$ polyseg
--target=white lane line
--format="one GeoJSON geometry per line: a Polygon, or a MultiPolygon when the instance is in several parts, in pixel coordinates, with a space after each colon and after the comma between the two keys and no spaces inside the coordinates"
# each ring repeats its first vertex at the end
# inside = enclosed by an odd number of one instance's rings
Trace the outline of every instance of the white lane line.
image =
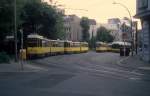
{"type": "Polygon", "coordinates": [[[140,75],[141,76],[145,74],[135,72],[133,71],[126,71],[114,68],[107,67],[98,65],[95,65],[96,69],[98,67],[106,70],[113,71],[120,73],[126,73],[136,75],[140,75]]]}
{"type": "Polygon", "coordinates": [[[122,65],[121,62],[123,62],[123,61],[128,59],[129,58],[131,57],[129,56],[130,57],[126,57],[122,59],[117,62],[118,65],[122,65]]]}
{"type": "Polygon", "coordinates": [[[128,79],[132,80],[143,80],[141,78],[137,78],[136,78],[133,77],[128,79]]]}
{"type": "Polygon", "coordinates": [[[140,69],[150,71],[150,67],[141,67],[137,68],[140,69]]]}
{"type": "Polygon", "coordinates": [[[100,70],[94,69],[84,68],[80,68],[85,70],[88,71],[97,72],[110,74],[116,76],[123,77],[129,79],[127,78],[131,78],[131,76],[123,74],[120,74],[118,73],[105,70],[100,70]]]}

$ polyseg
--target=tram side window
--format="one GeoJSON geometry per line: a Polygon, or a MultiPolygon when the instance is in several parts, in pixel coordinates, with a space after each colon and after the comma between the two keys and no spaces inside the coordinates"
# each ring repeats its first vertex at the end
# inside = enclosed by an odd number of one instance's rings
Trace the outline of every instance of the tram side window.
{"type": "Polygon", "coordinates": [[[38,39],[38,47],[42,47],[43,45],[43,41],[40,39],[38,39]]]}
{"type": "Polygon", "coordinates": [[[42,40],[42,47],[47,47],[46,41],[44,40],[42,40]]]}
{"type": "Polygon", "coordinates": [[[88,47],[88,44],[84,44],[84,47],[88,47]]]}
{"type": "Polygon", "coordinates": [[[84,47],[88,47],[88,44],[85,43],[81,45],[84,47]]]}
{"type": "Polygon", "coordinates": [[[59,42],[55,41],[54,43],[54,47],[59,47],[59,42]]]}
{"type": "Polygon", "coordinates": [[[66,42],[64,43],[64,47],[70,47],[70,43],[66,42]]]}
{"type": "Polygon", "coordinates": [[[50,43],[51,42],[47,41],[46,40],[45,47],[50,47],[50,43]]]}
{"type": "Polygon", "coordinates": [[[38,47],[38,39],[35,39],[31,38],[33,39],[28,39],[28,45],[27,43],[28,47],[38,47]]]}
{"type": "Polygon", "coordinates": [[[59,46],[58,42],[55,42],[55,47],[59,47],[59,46]]]}
{"type": "Polygon", "coordinates": [[[54,47],[54,43],[55,42],[51,41],[51,47],[54,47]]]}
{"type": "Polygon", "coordinates": [[[80,43],[78,43],[77,42],[76,47],[80,47],[80,43]]]}
{"type": "Polygon", "coordinates": [[[96,44],[96,47],[101,47],[101,44],[96,44]]]}
{"type": "Polygon", "coordinates": [[[64,43],[63,42],[59,42],[58,45],[58,47],[63,47],[64,45],[64,43]]]}
{"type": "Polygon", "coordinates": [[[52,43],[51,41],[52,47],[58,47],[58,43],[56,41],[52,41],[52,43]]]}

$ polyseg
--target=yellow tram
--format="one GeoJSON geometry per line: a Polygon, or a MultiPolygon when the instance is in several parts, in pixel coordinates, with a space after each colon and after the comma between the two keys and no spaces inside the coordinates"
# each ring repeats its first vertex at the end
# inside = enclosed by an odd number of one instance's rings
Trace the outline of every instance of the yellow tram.
{"type": "Polygon", "coordinates": [[[88,52],[89,48],[88,46],[89,46],[87,42],[81,42],[81,51],[82,53],[87,52],[88,52]]]}
{"type": "Polygon", "coordinates": [[[102,42],[96,42],[96,52],[107,52],[109,49],[109,47],[106,43],[102,42]]]}
{"type": "Polygon", "coordinates": [[[35,34],[30,34],[32,35],[28,35],[27,40],[28,44],[27,42],[27,57],[29,58],[36,57],[40,57],[52,55],[64,54],[67,53],[67,54],[72,53],[76,53],[87,52],[88,50],[88,43],[84,42],[74,42],[70,41],[56,40],[51,40],[47,39],[42,36],[35,34]]]}
{"type": "Polygon", "coordinates": [[[27,46],[27,56],[28,58],[40,56],[45,56],[43,55],[49,54],[50,50],[49,46],[48,48],[47,46],[48,42],[46,42],[47,40],[43,38],[44,37],[39,35],[33,34],[35,35],[28,35],[27,40],[28,43],[27,44],[28,48],[27,46]]]}

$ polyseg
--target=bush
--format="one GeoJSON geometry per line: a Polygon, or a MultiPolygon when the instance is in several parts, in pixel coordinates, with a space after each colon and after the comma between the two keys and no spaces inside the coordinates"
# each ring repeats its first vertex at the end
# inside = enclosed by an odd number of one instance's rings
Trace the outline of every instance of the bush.
{"type": "Polygon", "coordinates": [[[9,56],[4,52],[0,52],[0,63],[9,63],[9,56]]]}

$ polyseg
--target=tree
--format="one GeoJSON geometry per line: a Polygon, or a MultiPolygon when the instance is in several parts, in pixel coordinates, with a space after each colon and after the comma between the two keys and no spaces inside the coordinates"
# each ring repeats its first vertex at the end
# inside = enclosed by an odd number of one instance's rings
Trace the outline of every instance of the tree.
{"type": "Polygon", "coordinates": [[[21,18],[23,21],[24,22],[21,27],[22,27],[24,31],[26,34],[27,35],[31,33],[37,33],[41,35],[50,39],[57,39],[61,37],[62,37],[63,31],[63,17],[62,19],[63,14],[59,13],[57,13],[56,9],[55,9],[51,6],[46,3],[41,2],[43,3],[33,2],[35,3],[29,3],[24,6],[21,16],[21,18]]]}
{"type": "Polygon", "coordinates": [[[97,34],[97,40],[103,42],[108,42],[106,43],[111,42],[115,39],[114,38],[110,33],[111,31],[106,29],[105,27],[100,27],[99,29],[98,27],[97,34]]]}
{"type": "Polygon", "coordinates": [[[83,33],[82,37],[83,41],[84,41],[88,42],[89,40],[90,35],[89,34],[89,27],[90,29],[89,23],[89,19],[86,17],[82,17],[80,24],[82,28],[82,35],[83,33]]]}
{"type": "MultiPolygon", "coordinates": [[[[23,29],[24,35],[24,41],[26,41],[26,38],[28,34],[33,33],[37,33],[51,39],[63,39],[64,35],[63,24],[63,15],[62,13],[58,13],[56,9],[52,6],[48,5],[48,4],[43,2],[40,0],[16,0],[17,14],[17,26],[18,42],[19,40],[20,34],[19,30],[22,29],[23,29]]],[[[14,0],[0,0],[0,38],[0,46],[1,44],[0,50],[1,48],[0,52],[3,48],[2,47],[4,43],[4,40],[7,35],[14,35],[14,0]]]]}
{"type": "Polygon", "coordinates": [[[4,51],[5,47],[4,49],[4,43],[5,45],[4,41],[6,36],[10,34],[13,34],[14,26],[13,22],[15,21],[13,19],[14,15],[13,11],[14,12],[13,10],[14,8],[13,4],[13,0],[0,0],[0,15],[1,13],[0,18],[0,51],[4,51]]]}
{"type": "Polygon", "coordinates": [[[63,19],[63,15],[62,13],[58,13],[56,9],[50,5],[46,4],[48,3],[40,2],[31,2],[27,3],[24,7],[20,16],[22,21],[23,21],[23,24],[20,26],[24,33],[24,39],[26,43],[27,39],[26,41],[27,37],[27,35],[32,34],[30,33],[35,33],[43,36],[48,38],[49,39],[63,39],[64,35],[63,19]]]}

